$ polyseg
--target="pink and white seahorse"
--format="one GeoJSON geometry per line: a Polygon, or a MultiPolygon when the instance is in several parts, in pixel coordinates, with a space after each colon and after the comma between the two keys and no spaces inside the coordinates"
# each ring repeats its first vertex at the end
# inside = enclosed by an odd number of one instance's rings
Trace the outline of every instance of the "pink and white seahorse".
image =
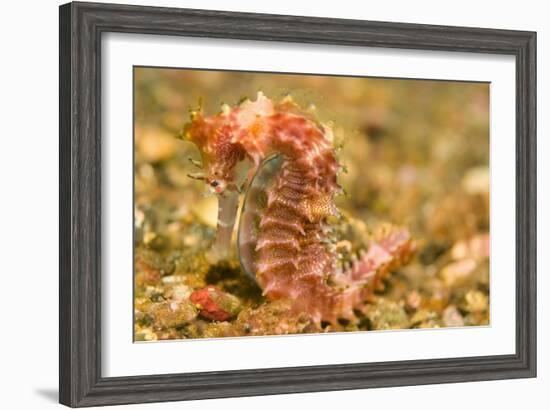
{"type": "Polygon", "coordinates": [[[259,92],[256,101],[247,100],[235,107],[224,106],[219,114],[206,117],[199,111],[192,112],[191,121],[185,128],[185,136],[200,148],[204,174],[199,175],[219,197],[218,230],[213,253],[225,258],[229,252],[241,185],[246,186],[247,190],[239,224],[238,247],[242,268],[254,277],[268,299],[290,299],[296,311],[307,312],[316,323],[326,322],[337,328],[341,320],[356,321],[356,313],[372,296],[374,290],[396,261],[406,258],[413,248],[407,229],[392,229],[371,242],[369,248],[344,269],[338,262],[338,255],[327,239],[330,229],[329,218],[339,215],[333,198],[342,191],[336,180],[341,167],[336,160],[331,128],[319,123],[310,115],[303,112],[288,97],[276,104],[259,92]],[[247,161],[256,172],[252,179],[243,169],[247,161]]]}

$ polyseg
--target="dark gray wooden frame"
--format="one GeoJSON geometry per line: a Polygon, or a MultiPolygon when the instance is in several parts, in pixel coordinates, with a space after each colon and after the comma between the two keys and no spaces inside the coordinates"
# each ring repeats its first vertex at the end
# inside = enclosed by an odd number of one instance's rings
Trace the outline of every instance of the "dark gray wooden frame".
{"type": "Polygon", "coordinates": [[[272,15],[86,3],[70,3],[60,7],[60,352],[60,402],[72,407],[320,391],[532,377],[536,375],[536,33],[531,32],[272,15]],[[342,45],[502,54],[514,55],[516,60],[516,172],[516,353],[510,355],[319,366],[106,378],[101,376],[100,278],[101,254],[101,137],[100,94],[101,34],[108,32],[116,32],[342,45]]]}

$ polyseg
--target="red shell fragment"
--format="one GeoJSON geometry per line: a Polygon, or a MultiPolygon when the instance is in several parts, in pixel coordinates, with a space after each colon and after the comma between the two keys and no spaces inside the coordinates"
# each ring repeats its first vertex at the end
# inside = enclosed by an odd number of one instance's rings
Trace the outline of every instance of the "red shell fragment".
{"type": "Polygon", "coordinates": [[[199,315],[206,319],[218,321],[227,321],[236,315],[240,309],[240,302],[235,296],[228,294],[213,286],[207,286],[207,287],[193,292],[190,296],[191,302],[196,306],[199,311],[199,315]]]}

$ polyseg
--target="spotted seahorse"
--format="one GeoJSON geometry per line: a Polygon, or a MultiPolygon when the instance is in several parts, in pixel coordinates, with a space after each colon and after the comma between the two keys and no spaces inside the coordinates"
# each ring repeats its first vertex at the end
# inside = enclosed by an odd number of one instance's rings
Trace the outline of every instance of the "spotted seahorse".
{"type": "Polygon", "coordinates": [[[317,325],[323,322],[338,328],[340,322],[356,321],[358,311],[372,295],[374,289],[395,261],[405,257],[411,249],[411,243],[407,229],[393,229],[372,242],[367,250],[354,257],[349,265],[340,264],[334,245],[328,240],[332,229],[330,221],[339,215],[333,199],[342,191],[336,179],[342,168],[337,161],[331,128],[318,122],[312,115],[303,111],[288,97],[276,104],[259,92],[256,101],[247,100],[234,107],[224,105],[220,113],[207,117],[199,110],[191,112],[191,120],[184,129],[185,137],[195,143],[201,152],[203,173],[194,177],[203,179],[219,198],[218,230],[215,251],[223,257],[228,254],[239,196],[243,188],[247,191],[239,223],[238,248],[242,269],[255,279],[269,300],[290,299],[294,310],[307,313],[317,325]],[[241,164],[251,164],[248,171],[241,164]]]}

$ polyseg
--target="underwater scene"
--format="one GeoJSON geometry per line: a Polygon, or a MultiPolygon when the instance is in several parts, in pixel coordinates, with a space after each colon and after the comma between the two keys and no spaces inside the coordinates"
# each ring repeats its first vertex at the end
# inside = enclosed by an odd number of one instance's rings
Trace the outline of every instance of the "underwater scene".
{"type": "Polygon", "coordinates": [[[178,68],[134,67],[134,340],[138,342],[163,340],[479,326],[490,325],[489,223],[490,219],[489,116],[490,84],[471,82],[183,69],[178,68]]]}

